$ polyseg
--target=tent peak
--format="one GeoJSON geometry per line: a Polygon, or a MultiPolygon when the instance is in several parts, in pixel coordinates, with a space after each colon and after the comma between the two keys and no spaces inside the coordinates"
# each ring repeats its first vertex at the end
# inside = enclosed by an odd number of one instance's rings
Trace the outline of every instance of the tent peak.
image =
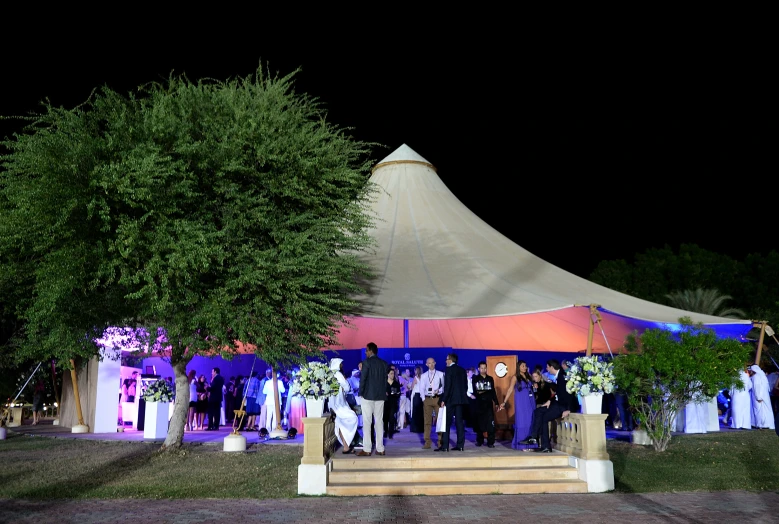
{"type": "Polygon", "coordinates": [[[427,165],[435,171],[435,167],[428,161],[404,143],[393,152],[375,165],[374,170],[385,164],[408,163],[418,163],[427,165]]]}

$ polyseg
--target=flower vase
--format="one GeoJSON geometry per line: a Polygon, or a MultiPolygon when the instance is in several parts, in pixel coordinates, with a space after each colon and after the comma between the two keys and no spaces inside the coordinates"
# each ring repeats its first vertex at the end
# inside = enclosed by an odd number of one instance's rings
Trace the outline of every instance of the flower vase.
{"type": "Polygon", "coordinates": [[[321,417],[323,416],[324,404],[324,399],[311,399],[305,398],[306,410],[306,417],[312,418],[321,417]]]}
{"type": "Polygon", "coordinates": [[[592,393],[590,394],[582,396],[582,414],[602,414],[602,405],[603,393],[592,393]]]}
{"type": "Polygon", "coordinates": [[[144,439],[155,440],[163,440],[167,437],[168,428],[169,402],[146,402],[145,406],[145,410],[143,435],[144,439]]]}

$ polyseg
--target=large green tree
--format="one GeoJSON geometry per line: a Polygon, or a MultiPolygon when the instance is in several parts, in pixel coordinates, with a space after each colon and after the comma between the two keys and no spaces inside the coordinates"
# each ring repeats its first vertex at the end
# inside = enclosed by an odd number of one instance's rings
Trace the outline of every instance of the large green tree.
{"type": "MultiPolygon", "coordinates": [[[[293,90],[294,74],[273,77],[260,68],[250,77],[219,81],[172,77],[164,84],[148,84],[126,97],[104,87],[80,107],[67,110],[45,104],[42,113],[32,118],[25,131],[3,142],[9,153],[2,157],[0,236],[0,261],[20,285],[20,316],[26,325],[17,345],[22,356],[69,358],[96,354],[95,337],[111,324],[143,326],[150,334],[164,328],[166,348],[175,372],[177,399],[187,398],[186,365],[194,355],[231,354],[242,344],[255,349],[263,360],[281,365],[320,355],[322,347],[336,342],[340,321],[359,306],[352,298],[370,272],[358,255],[372,245],[367,231],[373,220],[366,210],[375,189],[368,183],[371,144],[361,142],[327,121],[320,102],[293,90]]],[[[177,403],[164,447],[178,447],[182,443],[187,403],[177,403]]]]}

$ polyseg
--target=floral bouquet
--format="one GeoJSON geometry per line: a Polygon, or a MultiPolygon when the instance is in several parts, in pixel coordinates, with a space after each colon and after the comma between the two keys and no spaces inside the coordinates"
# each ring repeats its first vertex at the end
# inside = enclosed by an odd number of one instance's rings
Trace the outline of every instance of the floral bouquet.
{"type": "Polygon", "coordinates": [[[335,374],[325,363],[319,362],[311,362],[301,367],[290,388],[290,395],[299,395],[309,399],[319,400],[334,395],[338,392],[340,387],[335,374]]]}
{"type": "Polygon", "coordinates": [[[174,397],[172,388],[170,386],[167,381],[160,379],[149,384],[143,392],[142,397],[145,402],[172,402],[174,397]]]}
{"type": "Polygon", "coordinates": [[[594,394],[612,393],[615,386],[613,370],[613,363],[604,361],[600,356],[585,356],[576,358],[566,374],[566,389],[568,393],[577,394],[583,396],[594,394]]]}

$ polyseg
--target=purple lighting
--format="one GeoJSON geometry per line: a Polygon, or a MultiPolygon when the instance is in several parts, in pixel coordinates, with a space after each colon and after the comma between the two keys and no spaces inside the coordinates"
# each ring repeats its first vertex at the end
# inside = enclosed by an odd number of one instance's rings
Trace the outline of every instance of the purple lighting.
{"type": "Polygon", "coordinates": [[[126,351],[160,352],[170,349],[170,346],[163,346],[167,341],[166,334],[162,328],[158,328],[158,335],[155,342],[150,347],[150,338],[148,332],[145,328],[117,327],[112,326],[106,329],[101,338],[95,339],[95,343],[102,348],[107,349],[119,349],[126,351]]]}

